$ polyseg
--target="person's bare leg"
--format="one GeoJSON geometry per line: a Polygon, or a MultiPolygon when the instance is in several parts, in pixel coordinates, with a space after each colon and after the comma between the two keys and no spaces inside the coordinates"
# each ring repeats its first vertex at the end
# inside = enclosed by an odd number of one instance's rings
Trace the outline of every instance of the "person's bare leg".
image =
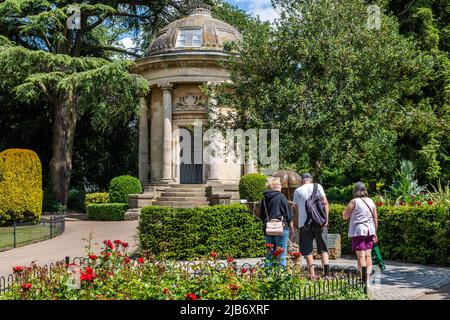
{"type": "Polygon", "coordinates": [[[365,253],[365,258],[367,269],[367,273],[368,277],[370,277],[372,270],[372,265],[371,250],[366,250],[365,253]]]}
{"type": "Polygon", "coordinates": [[[355,251],[357,255],[358,263],[358,268],[362,276],[362,267],[366,267],[365,251],[361,250],[362,251],[355,251]]]}
{"type": "Polygon", "coordinates": [[[304,258],[306,258],[307,265],[310,277],[314,279],[315,278],[315,274],[314,267],[310,267],[313,265],[313,255],[311,254],[312,255],[308,255],[304,258]]]}
{"type": "Polygon", "coordinates": [[[329,263],[329,254],[326,252],[325,252],[321,254],[322,267],[324,267],[324,265],[328,265],[329,263]]]}

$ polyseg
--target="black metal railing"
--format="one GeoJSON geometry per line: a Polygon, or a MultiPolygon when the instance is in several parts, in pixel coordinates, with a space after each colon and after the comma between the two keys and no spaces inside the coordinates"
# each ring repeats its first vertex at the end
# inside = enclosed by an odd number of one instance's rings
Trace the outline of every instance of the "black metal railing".
{"type": "Polygon", "coordinates": [[[27,222],[17,223],[15,222],[0,226],[0,251],[14,248],[32,243],[50,239],[61,234],[65,231],[65,214],[47,217],[43,217],[39,222],[27,222]]]}
{"type": "MultiPolygon", "coordinates": [[[[335,294],[343,294],[350,290],[357,291],[367,295],[367,283],[363,281],[359,271],[353,267],[332,266],[326,275],[320,266],[313,265],[315,268],[316,280],[300,285],[291,285],[273,290],[270,288],[260,296],[260,300],[319,300],[326,299],[335,294]]],[[[179,261],[174,263],[176,271],[188,273],[192,276],[208,276],[212,269],[217,270],[230,267],[234,268],[239,276],[245,276],[242,270],[246,269],[246,273],[247,277],[251,269],[253,276],[264,277],[268,269],[264,267],[264,262],[260,262],[256,264],[244,263],[238,266],[236,262],[231,264],[224,262],[184,262],[179,261]],[[264,268],[265,272],[258,272],[264,268]]],[[[32,272],[41,272],[46,269],[50,274],[54,267],[64,265],[67,267],[70,263],[83,267],[89,265],[89,259],[84,257],[76,257],[71,260],[69,256],[59,262],[32,269],[32,272]]],[[[308,268],[300,266],[295,266],[288,271],[278,268],[273,268],[271,272],[278,272],[280,276],[289,276],[289,273],[301,278],[308,279],[308,268]]],[[[0,295],[8,291],[13,283],[21,280],[21,276],[16,273],[0,277],[0,295]]],[[[160,265],[164,265],[168,261],[160,261],[152,263],[160,265]]],[[[131,263],[137,263],[134,259],[131,263]]]]}

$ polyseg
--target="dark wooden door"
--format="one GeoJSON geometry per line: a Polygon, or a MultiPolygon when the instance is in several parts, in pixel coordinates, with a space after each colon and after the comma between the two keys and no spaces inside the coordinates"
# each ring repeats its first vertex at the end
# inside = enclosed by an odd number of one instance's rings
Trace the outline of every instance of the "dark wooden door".
{"type": "MultiPolygon", "coordinates": [[[[203,167],[201,163],[199,164],[194,163],[194,156],[195,152],[202,152],[202,145],[198,146],[194,145],[194,136],[193,132],[190,132],[191,141],[190,146],[190,150],[180,149],[180,159],[183,155],[183,152],[191,152],[190,163],[181,162],[180,167],[180,184],[201,184],[203,181],[203,167]]],[[[180,136],[179,139],[180,143],[182,142],[183,136],[180,136]]]]}

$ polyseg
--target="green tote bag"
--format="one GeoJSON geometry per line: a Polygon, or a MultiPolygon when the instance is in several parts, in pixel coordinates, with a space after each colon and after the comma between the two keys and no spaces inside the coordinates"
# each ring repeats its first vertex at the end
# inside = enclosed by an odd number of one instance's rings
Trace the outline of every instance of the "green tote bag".
{"type": "Polygon", "coordinates": [[[382,271],[386,271],[386,267],[381,255],[379,247],[377,243],[374,243],[373,248],[371,252],[373,265],[378,265],[382,271]]]}

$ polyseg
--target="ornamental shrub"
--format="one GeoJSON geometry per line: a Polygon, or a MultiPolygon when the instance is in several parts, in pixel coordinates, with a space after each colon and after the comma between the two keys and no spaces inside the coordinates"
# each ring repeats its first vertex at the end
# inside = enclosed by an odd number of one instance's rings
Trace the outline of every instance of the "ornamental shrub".
{"type": "Polygon", "coordinates": [[[68,210],[72,211],[81,212],[85,212],[85,193],[84,189],[80,188],[82,189],[70,189],[69,191],[68,202],[67,204],[68,210]]]}
{"type": "MultiPolygon", "coordinates": [[[[446,253],[450,252],[450,205],[422,205],[420,206],[384,206],[378,207],[378,217],[379,225],[378,236],[380,249],[384,259],[423,264],[432,264],[437,265],[450,266],[450,256],[446,253]]],[[[343,221],[341,216],[346,206],[340,205],[330,205],[330,212],[329,233],[341,233],[342,251],[343,254],[351,254],[351,240],[347,237],[348,227],[348,221],[343,221]]]]}
{"type": "Polygon", "coordinates": [[[265,254],[264,243],[261,221],[250,213],[246,206],[238,204],[222,205],[185,209],[151,206],[141,209],[138,231],[141,250],[147,250],[158,257],[181,259],[193,259],[214,251],[221,257],[230,255],[236,258],[245,257],[260,257],[265,254]]]}
{"type": "Polygon", "coordinates": [[[88,205],[86,209],[88,218],[89,220],[106,221],[120,221],[124,220],[124,215],[128,208],[128,204],[118,203],[109,203],[107,204],[94,204],[88,205]]]}
{"type": "Polygon", "coordinates": [[[12,222],[35,221],[39,220],[41,216],[43,200],[42,179],[42,169],[40,160],[36,153],[30,150],[18,149],[9,149],[0,153],[0,224],[12,222]]]}
{"type": "Polygon", "coordinates": [[[95,204],[104,204],[109,203],[109,193],[103,192],[100,192],[96,193],[90,193],[86,194],[85,199],[85,206],[87,207],[88,205],[95,204]]]}
{"type": "Polygon", "coordinates": [[[128,203],[128,194],[138,194],[142,193],[142,186],[140,182],[137,178],[127,175],[116,177],[111,180],[109,187],[109,192],[110,202],[115,203],[128,203]]]}
{"type": "Polygon", "coordinates": [[[263,174],[257,173],[248,174],[243,176],[240,180],[239,185],[239,191],[241,199],[246,199],[251,202],[259,201],[263,198],[263,193],[266,189],[267,177],[263,174]]]}

